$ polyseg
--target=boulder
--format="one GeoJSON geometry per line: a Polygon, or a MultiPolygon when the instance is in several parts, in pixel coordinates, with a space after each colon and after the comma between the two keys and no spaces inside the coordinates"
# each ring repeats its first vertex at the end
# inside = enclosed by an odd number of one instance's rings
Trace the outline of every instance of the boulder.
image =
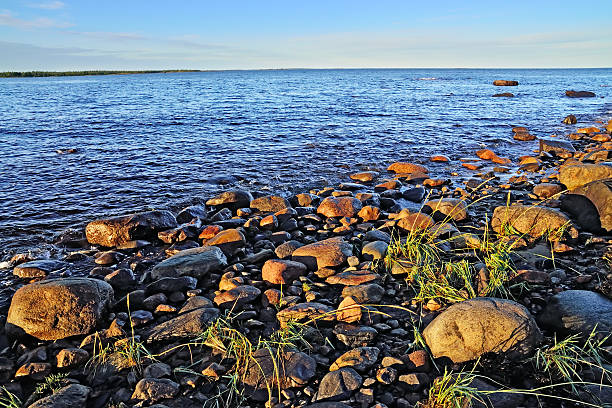
{"type": "Polygon", "coordinates": [[[502,233],[506,226],[511,226],[520,233],[529,235],[533,237],[540,237],[545,234],[557,234],[566,229],[572,238],[578,238],[578,232],[566,215],[556,209],[536,206],[530,206],[518,204],[511,204],[513,205],[496,207],[491,220],[491,226],[495,232],[502,233]]]}
{"type": "Polygon", "coordinates": [[[592,92],[588,91],[582,91],[566,90],[565,95],[571,98],[577,98],[594,97],[597,95],[596,94],[592,92]]]}
{"type": "Polygon", "coordinates": [[[562,196],[561,208],[573,216],[577,223],[584,229],[591,232],[600,232],[602,228],[608,232],[612,231],[612,178],[608,179],[594,181],[579,187],[562,196]]]}
{"type": "Polygon", "coordinates": [[[560,332],[564,334],[571,333],[581,333],[587,335],[597,326],[596,330],[604,335],[609,334],[612,329],[612,300],[598,293],[584,290],[567,290],[552,297],[543,311],[538,318],[539,323],[544,327],[560,332]]]}
{"type": "Polygon", "coordinates": [[[404,162],[395,162],[389,166],[387,170],[393,172],[402,174],[421,173],[428,173],[428,169],[424,166],[412,163],[404,162]]]}
{"type": "Polygon", "coordinates": [[[183,209],[177,214],[176,219],[178,223],[183,224],[190,223],[194,219],[205,220],[207,216],[207,212],[204,206],[200,205],[193,205],[183,209]]]}
{"type": "Polygon", "coordinates": [[[100,245],[106,247],[112,247],[136,240],[156,240],[159,232],[165,230],[177,227],[177,222],[174,216],[171,212],[164,210],[159,210],[127,215],[92,221],[86,227],[85,233],[89,243],[95,245],[100,245]]]}
{"type": "Polygon", "coordinates": [[[351,218],[361,210],[362,206],[361,201],[353,197],[329,197],[324,199],[318,207],[317,212],[328,218],[335,217],[347,217],[351,218]]]}
{"type": "Polygon", "coordinates": [[[572,190],[589,183],[593,181],[612,178],[612,164],[574,164],[561,166],[559,170],[559,181],[563,184],[570,190],[572,190]]]}
{"type": "Polygon", "coordinates": [[[253,198],[250,192],[243,190],[231,190],[223,192],[212,198],[206,201],[206,205],[210,206],[219,207],[229,208],[234,210],[240,208],[248,208],[253,198]]]}
{"type": "Polygon", "coordinates": [[[159,279],[163,277],[168,277],[191,276],[198,278],[202,277],[213,271],[219,270],[227,266],[227,259],[222,250],[215,246],[208,246],[206,247],[194,248],[181,251],[175,255],[163,261],[154,267],[151,273],[152,279],[159,279]]]}
{"type": "Polygon", "coordinates": [[[265,262],[262,268],[262,279],[272,284],[279,285],[285,285],[290,284],[301,276],[306,275],[307,271],[307,266],[299,262],[284,260],[277,260],[269,260],[265,262]]]}
{"type": "Polygon", "coordinates": [[[498,86],[517,86],[519,85],[518,81],[508,80],[495,80],[494,82],[493,80],[493,85],[498,86]]]}
{"type": "Polygon", "coordinates": [[[311,270],[315,270],[327,267],[332,267],[339,266],[345,263],[348,257],[352,255],[353,246],[339,237],[334,237],[297,248],[292,254],[292,260],[303,263],[311,270]]]}
{"type": "Polygon", "coordinates": [[[98,326],[113,301],[113,289],[108,283],[99,280],[86,278],[64,278],[43,281],[26,285],[17,290],[13,296],[7,318],[7,331],[16,336],[26,333],[40,340],[56,340],[78,335],[87,335],[98,326]]]}
{"type": "Polygon", "coordinates": [[[571,114],[570,114],[563,119],[562,123],[572,125],[570,124],[575,124],[577,123],[577,119],[575,115],[571,114]]]}
{"type": "Polygon", "coordinates": [[[227,229],[222,231],[217,234],[212,238],[203,243],[203,247],[215,246],[221,249],[226,256],[230,257],[236,254],[240,249],[244,247],[246,240],[243,234],[237,229],[227,229]]]}
{"type": "Polygon", "coordinates": [[[91,389],[85,386],[78,384],[71,384],[54,391],[52,395],[40,399],[29,405],[29,408],[80,408],[85,407],[89,395],[91,391],[91,389]]]}
{"type": "Polygon", "coordinates": [[[513,134],[513,138],[516,140],[521,141],[532,141],[536,139],[536,136],[531,134],[528,132],[516,132],[513,134]]]}
{"type": "Polygon", "coordinates": [[[485,353],[494,352],[506,352],[510,357],[527,355],[532,352],[541,340],[542,336],[533,318],[524,306],[510,300],[491,298],[476,298],[452,305],[433,320],[423,331],[424,338],[432,353],[434,358],[447,357],[457,364],[476,359],[485,353]]]}
{"type": "Polygon", "coordinates": [[[291,207],[290,203],[282,197],[278,196],[265,196],[252,200],[250,203],[250,208],[262,212],[277,212],[291,207]]]}
{"type": "Polygon", "coordinates": [[[568,158],[573,156],[576,151],[571,142],[569,141],[556,139],[546,138],[539,138],[539,149],[540,153],[547,152],[545,153],[550,153],[562,158],[568,158]]]}

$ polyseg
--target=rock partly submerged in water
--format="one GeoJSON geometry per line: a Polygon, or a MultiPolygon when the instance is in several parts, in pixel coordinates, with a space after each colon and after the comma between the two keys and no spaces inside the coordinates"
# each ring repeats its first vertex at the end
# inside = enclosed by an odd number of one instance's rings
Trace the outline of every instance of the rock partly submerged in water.
{"type": "Polygon", "coordinates": [[[588,91],[582,91],[566,90],[565,95],[571,98],[578,98],[595,97],[596,95],[595,93],[588,91]]]}
{"type": "Polygon", "coordinates": [[[87,239],[90,244],[99,245],[106,247],[112,247],[120,245],[130,241],[139,240],[153,240],[157,239],[158,233],[165,230],[177,227],[177,222],[175,217],[170,211],[162,210],[158,210],[97,220],[91,222],[87,225],[85,230],[87,239]]]}
{"type": "Polygon", "coordinates": [[[495,80],[494,82],[493,80],[493,85],[498,86],[517,86],[519,85],[518,81],[510,80],[495,80]]]}

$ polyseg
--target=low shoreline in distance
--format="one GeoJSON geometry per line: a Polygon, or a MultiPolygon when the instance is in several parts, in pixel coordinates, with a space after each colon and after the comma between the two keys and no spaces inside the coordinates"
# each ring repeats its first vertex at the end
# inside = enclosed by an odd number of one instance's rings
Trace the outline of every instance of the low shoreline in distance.
{"type": "Polygon", "coordinates": [[[35,77],[44,77],[67,76],[78,76],[101,75],[115,75],[138,74],[167,73],[202,72],[199,70],[137,70],[133,71],[125,70],[93,70],[91,71],[39,71],[17,72],[0,72],[0,78],[12,78],[35,77]]]}

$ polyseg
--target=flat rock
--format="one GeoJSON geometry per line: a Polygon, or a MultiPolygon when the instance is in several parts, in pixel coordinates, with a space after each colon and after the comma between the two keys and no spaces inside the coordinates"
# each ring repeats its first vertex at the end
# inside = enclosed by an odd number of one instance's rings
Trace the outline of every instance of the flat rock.
{"type": "Polygon", "coordinates": [[[255,199],[250,202],[250,208],[262,212],[277,212],[291,207],[290,203],[284,198],[279,196],[266,196],[255,199]]]}
{"type": "Polygon", "coordinates": [[[357,390],[361,385],[363,381],[362,377],[353,369],[349,367],[345,367],[335,371],[332,371],[324,376],[321,381],[316,396],[316,401],[323,401],[327,400],[332,401],[341,401],[349,398],[353,392],[357,390]]]}
{"type": "Polygon", "coordinates": [[[351,179],[356,181],[365,182],[370,182],[372,181],[379,176],[379,173],[374,171],[366,171],[364,172],[360,172],[349,175],[351,179]]]}
{"type": "Polygon", "coordinates": [[[306,275],[307,271],[307,266],[299,262],[284,260],[269,260],[265,262],[262,268],[262,279],[272,284],[279,285],[283,285],[290,284],[301,276],[306,275]]]}
{"type": "Polygon", "coordinates": [[[367,270],[356,270],[352,271],[347,271],[343,272],[330,276],[326,279],[326,283],[331,285],[335,285],[354,286],[373,281],[380,279],[379,275],[371,271],[367,270]]]}
{"type": "Polygon", "coordinates": [[[421,173],[428,173],[428,169],[424,166],[417,164],[405,162],[395,162],[389,166],[387,170],[393,172],[402,174],[421,173]]]}
{"type": "Polygon", "coordinates": [[[348,217],[350,218],[356,215],[362,207],[361,201],[353,197],[329,197],[324,199],[318,207],[317,212],[328,218],[335,217],[348,217]]]}
{"type": "Polygon", "coordinates": [[[558,184],[548,183],[541,183],[536,185],[533,189],[533,193],[539,197],[544,199],[552,197],[558,194],[564,190],[563,186],[558,184]]]}
{"type": "Polygon", "coordinates": [[[227,266],[227,259],[222,250],[216,246],[209,246],[205,247],[194,248],[181,251],[175,255],[163,261],[154,267],[151,273],[152,279],[159,279],[163,277],[168,277],[191,276],[198,278],[205,276],[211,272],[219,270],[227,266]]]}
{"type": "Polygon", "coordinates": [[[51,395],[38,400],[29,406],[31,408],[81,408],[86,406],[86,403],[91,390],[90,388],[79,384],[71,384],[56,391],[51,395]]]}
{"type": "Polygon", "coordinates": [[[90,244],[99,245],[106,247],[114,247],[135,240],[156,240],[159,232],[165,230],[177,227],[177,222],[174,216],[171,212],[164,210],[159,210],[127,215],[92,221],[86,227],[85,231],[87,240],[90,244]]]}
{"type": "Polygon", "coordinates": [[[252,303],[261,293],[260,289],[250,285],[240,285],[219,294],[213,299],[214,303],[223,308],[229,309],[240,310],[243,305],[252,303]]]}
{"type": "Polygon", "coordinates": [[[49,260],[36,260],[23,263],[15,267],[13,270],[13,275],[23,278],[35,278],[44,277],[53,272],[61,270],[68,266],[67,262],[47,259],[49,260]]]}
{"type": "Polygon", "coordinates": [[[300,321],[312,319],[322,321],[332,321],[336,318],[333,313],[334,309],[332,307],[316,302],[308,302],[304,303],[300,303],[281,310],[277,313],[277,319],[283,327],[288,321],[300,321]]]}
{"type": "Polygon", "coordinates": [[[566,186],[569,190],[573,190],[577,188],[593,181],[612,178],[612,165],[608,164],[574,164],[570,165],[564,165],[559,168],[559,181],[566,186]]]}
{"type": "Polygon", "coordinates": [[[234,255],[239,250],[244,247],[246,240],[243,234],[239,230],[231,228],[221,231],[212,238],[206,241],[203,245],[203,247],[215,246],[221,249],[226,256],[230,257],[234,255]]]}
{"type": "Polygon", "coordinates": [[[548,304],[538,318],[538,320],[542,326],[564,333],[579,333],[588,334],[597,326],[597,331],[605,334],[612,331],[612,300],[598,293],[584,290],[567,290],[556,295],[551,298],[548,304]]]}
{"type": "Polygon", "coordinates": [[[148,334],[147,341],[150,342],[164,341],[172,339],[189,338],[201,333],[207,329],[209,323],[219,316],[219,310],[215,308],[199,308],[194,310],[184,313],[164,322],[158,324],[151,329],[148,334]]]}
{"type": "Polygon", "coordinates": [[[360,347],[353,349],[346,352],[336,359],[334,363],[330,366],[329,370],[334,371],[344,367],[350,367],[358,371],[363,372],[367,370],[377,362],[380,351],[377,347],[360,347]]]}
{"type": "Polygon", "coordinates": [[[335,237],[324,240],[297,248],[292,254],[292,260],[303,263],[311,270],[315,270],[328,267],[334,267],[339,266],[345,263],[348,257],[352,255],[353,246],[339,237],[335,237]]]}
{"type": "Polygon", "coordinates": [[[96,328],[110,307],[113,301],[113,289],[108,283],[99,280],[86,278],[64,278],[43,281],[26,285],[17,290],[13,296],[7,318],[7,330],[15,335],[26,333],[41,340],[56,340],[78,335],[88,334],[96,328]]]}
{"type": "Polygon", "coordinates": [[[582,91],[566,90],[565,95],[571,98],[578,98],[595,97],[596,95],[595,93],[588,91],[582,91]]]}
{"type": "Polygon", "coordinates": [[[519,85],[518,81],[510,80],[495,80],[494,82],[493,80],[493,85],[498,86],[517,86],[519,85]]]}
{"type": "Polygon", "coordinates": [[[533,237],[540,237],[547,233],[556,233],[566,228],[571,238],[577,238],[578,232],[566,215],[556,209],[537,206],[531,206],[516,204],[513,205],[496,207],[491,220],[491,225],[494,231],[498,233],[503,232],[504,226],[511,226],[522,234],[527,234],[533,237]]]}
{"type": "Polygon", "coordinates": [[[542,336],[533,318],[524,306],[510,300],[491,298],[476,298],[452,305],[435,318],[423,331],[424,338],[432,353],[434,358],[447,357],[456,363],[464,362],[473,360],[488,352],[508,352],[510,356],[515,355],[523,356],[531,353],[541,340],[542,336]]]}

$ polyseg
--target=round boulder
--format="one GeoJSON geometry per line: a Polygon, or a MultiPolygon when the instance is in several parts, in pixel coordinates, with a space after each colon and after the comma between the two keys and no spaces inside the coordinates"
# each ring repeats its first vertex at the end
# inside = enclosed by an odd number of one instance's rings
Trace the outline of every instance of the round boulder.
{"type": "Polygon", "coordinates": [[[339,198],[328,197],[322,201],[317,210],[318,213],[323,215],[328,218],[335,217],[352,217],[360,211],[362,207],[361,201],[353,197],[337,197],[339,198]]]}

